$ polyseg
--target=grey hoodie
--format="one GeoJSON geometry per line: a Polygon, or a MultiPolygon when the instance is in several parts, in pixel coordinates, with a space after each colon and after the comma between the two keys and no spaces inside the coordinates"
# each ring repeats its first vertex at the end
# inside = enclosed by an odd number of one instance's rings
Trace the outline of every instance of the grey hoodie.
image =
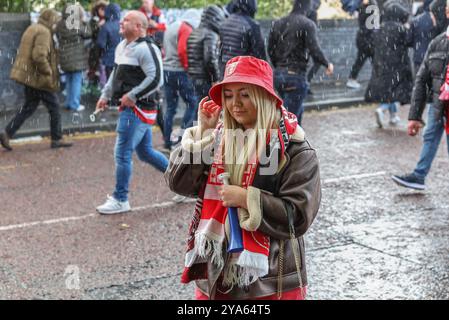
{"type": "Polygon", "coordinates": [[[194,29],[198,27],[200,23],[201,19],[201,11],[194,9],[189,9],[181,16],[179,20],[169,25],[166,30],[164,36],[163,46],[165,50],[165,55],[163,63],[164,67],[164,70],[171,71],[185,71],[180,61],[178,53],[178,33],[182,22],[186,22],[194,29]]]}

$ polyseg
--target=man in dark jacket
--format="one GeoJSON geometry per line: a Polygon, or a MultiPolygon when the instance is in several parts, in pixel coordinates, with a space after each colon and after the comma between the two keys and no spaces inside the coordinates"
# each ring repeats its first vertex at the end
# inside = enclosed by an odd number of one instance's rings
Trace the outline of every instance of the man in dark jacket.
{"type": "Polygon", "coordinates": [[[220,39],[221,43],[220,56],[220,62],[221,74],[223,74],[224,68],[228,60],[236,56],[253,56],[257,58],[267,60],[264,42],[259,25],[254,19],[255,14],[257,11],[257,0],[233,0],[232,5],[231,4],[233,12],[222,24],[220,28],[220,39]]]}
{"type": "Polygon", "coordinates": [[[98,47],[102,50],[101,62],[105,67],[108,79],[114,67],[114,58],[115,50],[121,40],[120,33],[120,24],[121,10],[119,4],[111,3],[106,7],[105,11],[105,15],[106,23],[101,27],[98,35],[97,42],[98,47]]]}
{"type": "Polygon", "coordinates": [[[190,35],[187,42],[188,69],[188,73],[193,81],[196,96],[200,98],[206,97],[212,84],[220,80],[220,68],[218,59],[219,29],[221,24],[226,18],[224,10],[220,7],[216,5],[211,5],[204,10],[201,18],[201,22],[198,28],[194,29],[190,35]]]}
{"type": "Polygon", "coordinates": [[[91,30],[89,24],[85,21],[85,17],[84,9],[78,4],[67,4],[63,10],[61,21],[58,23],[56,33],[59,44],[59,60],[61,69],[65,72],[66,82],[65,90],[66,94],[65,108],[71,111],[81,111],[86,108],[80,104],[82,82],[83,78],[83,71],[88,70],[88,51],[86,42],[91,36],[91,30]],[[72,21],[72,17],[76,18],[72,21]]]}
{"type": "MultiPolygon", "coordinates": [[[[418,163],[412,173],[401,176],[393,175],[391,179],[401,186],[414,189],[421,190],[425,190],[425,179],[430,170],[434,158],[438,150],[439,144],[444,133],[448,114],[447,106],[445,106],[439,98],[441,87],[445,81],[449,59],[449,39],[446,33],[442,33],[433,40],[430,44],[428,50],[417,74],[413,91],[412,101],[408,118],[408,133],[411,137],[417,135],[424,124],[422,117],[426,104],[428,94],[431,94],[433,102],[429,107],[426,127],[423,138],[423,145],[418,163]],[[431,85],[430,92],[428,86],[431,85]]],[[[449,7],[446,7],[446,13],[449,19],[449,7]]],[[[449,152],[449,134],[446,133],[449,152]]]]}
{"type": "Polygon", "coordinates": [[[45,9],[41,14],[37,23],[33,24],[26,29],[22,37],[18,51],[10,76],[12,79],[25,86],[25,103],[17,112],[6,127],[4,132],[0,134],[0,143],[6,150],[12,150],[9,141],[19,129],[24,122],[37,110],[40,102],[43,102],[47,108],[50,116],[51,148],[69,147],[73,144],[62,141],[62,135],[61,118],[58,99],[56,93],[59,89],[59,74],[57,64],[57,56],[53,39],[53,32],[57,23],[60,19],[57,12],[51,9],[45,9]]]}
{"type": "Polygon", "coordinates": [[[308,85],[306,79],[307,65],[310,54],[316,62],[326,67],[326,74],[330,76],[333,72],[333,65],[327,60],[318,43],[316,33],[316,27],[313,21],[307,18],[305,14],[307,13],[310,7],[310,0],[296,0],[291,13],[287,16],[275,21],[272,26],[269,37],[268,46],[268,52],[272,63],[275,68],[275,85],[277,90],[284,100],[284,106],[291,112],[297,116],[299,123],[301,123],[303,111],[303,102],[307,94],[307,89],[308,85]]]}
{"type": "Polygon", "coordinates": [[[367,59],[372,59],[374,51],[373,48],[373,35],[374,29],[372,25],[367,25],[367,21],[369,17],[375,12],[367,10],[369,6],[377,6],[376,0],[363,0],[363,1],[358,9],[358,19],[359,29],[356,36],[357,55],[354,63],[351,68],[349,78],[346,85],[351,88],[358,89],[361,87],[360,83],[356,80],[359,73],[367,59]]]}

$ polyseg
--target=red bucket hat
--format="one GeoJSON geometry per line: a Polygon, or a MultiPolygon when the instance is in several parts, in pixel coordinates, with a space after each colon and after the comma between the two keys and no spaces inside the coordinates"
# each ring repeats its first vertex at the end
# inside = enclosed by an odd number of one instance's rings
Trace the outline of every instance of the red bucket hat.
{"type": "Polygon", "coordinates": [[[209,91],[209,95],[216,104],[222,106],[222,88],[224,84],[231,83],[246,83],[258,86],[264,89],[277,100],[276,106],[280,108],[283,102],[276,94],[273,85],[273,72],[271,66],[266,61],[250,56],[238,56],[231,59],[227,62],[224,74],[224,79],[219,83],[213,86],[209,91]]]}

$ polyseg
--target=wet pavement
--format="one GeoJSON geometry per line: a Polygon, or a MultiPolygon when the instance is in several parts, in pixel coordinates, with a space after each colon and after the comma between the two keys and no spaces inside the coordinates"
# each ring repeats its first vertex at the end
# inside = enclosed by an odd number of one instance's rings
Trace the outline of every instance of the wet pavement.
{"type": "MultiPolygon", "coordinates": [[[[170,200],[173,195],[166,186],[161,173],[135,159],[130,201],[135,210],[127,214],[106,217],[96,214],[94,208],[105,200],[106,194],[112,192],[114,177],[113,149],[115,136],[113,132],[74,135],[74,148],[51,151],[48,140],[15,144],[13,153],[0,150],[0,299],[193,299],[193,285],[180,285],[186,233],[194,203],[174,204],[170,200]]],[[[316,148],[320,161],[323,186],[323,198],[320,212],[306,236],[306,259],[309,283],[308,299],[449,299],[449,190],[447,181],[449,164],[445,140],[442,144],[427,181],[427,190],[422,192],[400,188],[391,181],[390,174],[405,173],[414,168],[421,146],[421,139],[407,137],[405,119],[395,128],[377,129],[374,119],[374,105],[354,108],[305,113],[304,125],[308,139],[316,148]]],[[[162,145],[160,132],[154,130],[154,142],[157,148],[162,145]]],[[[406,119],[407,109],[401,108],[401,118],[406,119]]]]}

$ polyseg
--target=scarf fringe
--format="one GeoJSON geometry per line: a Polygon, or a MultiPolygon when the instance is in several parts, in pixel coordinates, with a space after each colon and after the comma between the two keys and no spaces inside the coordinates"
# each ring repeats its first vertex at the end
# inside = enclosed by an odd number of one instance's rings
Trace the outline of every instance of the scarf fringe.
{"type": "Polygon", "coordinates": [[[245,250],[239,255],[238,259],[232,259],[224,271],[223,285],[232,287],[232,286],[236,285],[241,288],[248,286],[258,280],[258,278],[262,277],[268,274],[268,260],[265,255],[250,252],[250,251],[245,250]]]}
{"type": "Polygon", "coordinates": [[[219,268],[223,268],[224,264],[224,260],[222,254],[222,242],[209,238],[206,234],[202,233],[197,233],[195,236],[195,246],[193,250],[195,250],[197,255],[202,258],[206,258],[210,256],[212,263],[219,268]]]}

